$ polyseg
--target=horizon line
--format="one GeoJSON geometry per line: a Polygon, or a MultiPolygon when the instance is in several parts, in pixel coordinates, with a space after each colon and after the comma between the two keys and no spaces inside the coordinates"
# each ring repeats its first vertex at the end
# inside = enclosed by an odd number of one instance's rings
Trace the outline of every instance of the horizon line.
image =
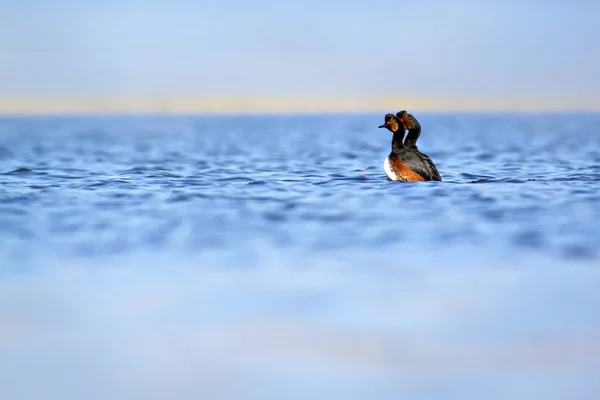
{"type": "Polygon", "coordinates": [[[218,98],[145,98],[102,99],[98,98],[14,99],[0,99],[0,115],[49,115],[72,114],[230,114],[234,113],[251,114],[320,113],[375,113],[405,109],[410,111],[451,113],[456,112],[543,112],[600,112],[600,99],[573,99],[561,102],[550,99],[527,98],[481,99],[439,98],[435,100],[411,97],[319,98],[260,98],[240,97],[218,98]]]}

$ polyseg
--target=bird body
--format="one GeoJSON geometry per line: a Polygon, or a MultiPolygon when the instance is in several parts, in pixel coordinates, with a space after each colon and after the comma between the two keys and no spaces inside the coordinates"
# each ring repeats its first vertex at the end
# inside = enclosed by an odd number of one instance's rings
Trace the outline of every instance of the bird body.
{"type": "Polygon", "coordinates": [[[386,158],[384,164],[384,170],[386,175],[389,180],[398,181],[441,181],[441,177],[437,169],[431,159],[425,154],[418,150],[416,143],[421,133],[421,127],[417,120],[410,114],[405,111],[400,111],[396,115],[390,114],[386,114],[385,123],[378,128],[386,128],[393,133],[393,135],[390,154],[386,158]],[[405,130],[410,130],[404,141],[405,130]]]}

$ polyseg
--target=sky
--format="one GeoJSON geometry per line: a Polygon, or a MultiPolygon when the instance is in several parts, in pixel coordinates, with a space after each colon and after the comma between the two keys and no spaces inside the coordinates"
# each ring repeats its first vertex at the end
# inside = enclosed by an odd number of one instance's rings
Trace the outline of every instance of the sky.
{"type": "Polygon", "coordinates": [[[374,108],[398,101],[421,108],[501,108],[600,109],[600,23],[600,3],[592,0],[539,0],[521,1],[431,0],[406,2],[389,0],[359,2],[336,0],[307,0],[301,3],[270,0],[177,1],[94,1],[0,0],[0,111],[19,111],[70,108],[102,108],[225,109],[252,107],[260,109],[313,108],[325,110],[339,108],[374,108]]]}

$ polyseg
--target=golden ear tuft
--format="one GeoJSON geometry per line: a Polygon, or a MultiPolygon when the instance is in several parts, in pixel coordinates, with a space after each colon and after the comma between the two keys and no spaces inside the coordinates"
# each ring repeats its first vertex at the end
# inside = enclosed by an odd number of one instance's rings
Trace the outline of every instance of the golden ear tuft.
{"type": "Polygon", "coordinates": [[[414,120],[411,114],[410,114],[406,112],[405,113],[401,119],[402,123],[406,126],[407,129],[411,129],[414,128],[414,120]]]}

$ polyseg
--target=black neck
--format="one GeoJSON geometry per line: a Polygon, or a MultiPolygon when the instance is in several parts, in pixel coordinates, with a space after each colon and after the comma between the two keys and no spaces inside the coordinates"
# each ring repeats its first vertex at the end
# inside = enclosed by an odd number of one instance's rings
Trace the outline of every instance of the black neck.
{"type": "Polygon", "coordinates": [[[416,143],[420,135],[421,131],[420,127],[416,127],[418,128],[409,129],[408,132],[405,143],[404,143],[407,148],[417,148],[416,143]]]}
{"type": "Polygon", "coordinates": [[[403,143],[403,141],[405,133],[404,129],[399,129],[399,130],[393,133],[392,143],[391,144],[391,148],[393,153],[397,153],[404,149],[406,147],[403,143]]]}

